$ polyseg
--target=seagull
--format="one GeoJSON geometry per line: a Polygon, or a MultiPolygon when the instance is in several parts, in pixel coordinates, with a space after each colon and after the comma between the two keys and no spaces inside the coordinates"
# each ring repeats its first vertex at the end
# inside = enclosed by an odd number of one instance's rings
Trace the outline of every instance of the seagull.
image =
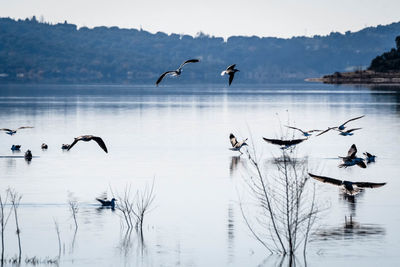
{"type": "Polygon", "coordinates": [[[177,70],[167,71],[162,74],[158,79],[156,82],[156,87],[161,82],[166,75],[171,74],[173,76],[177,76],[181,75],[182,69],[185,64],[190,63],[196,63],[200,61],[197,59],[189,59],[182,63],[178,69],[177,70]]]}
{"type": "Polygon", "coordinates": [[[229,86],[230,86],[234,78],[235,73],[241,71],[237,69],[235,69],[236,64],[232,64],[234,65],[231,65],[225,70],[221,72],[221,76],[225,76],[223,75],[228,74],[229,76],[229,86]]]}
{"type": "Polygon", "coordinates": [[[29,126],[22,126],[14,130],[12,129],[4,128],[0,129],[1,131],[5,131],[7,133],[5,134],[13,135],[17,133],[17,131],[21,129],[33,128],[35,127],[29,126]]]}
{"type": "Polygon", "coordinates": [[[230,136],[229,136],[232,147],[232,148],[229,149],[233,151],[238,151],[242,154],[244,153],[239,150],[244,146],[248,146],[246,142],[247,140],[247,138],[242,141],[243,142],[238,142],[235,136],[231,133],[230,136]]]}
{"type": "Polygon", "coordinates": [[[375,160],[376,156],[371,154],[367,152],[362,153],[366,156],[366,159],[367,163],[375,162],[375,160]]]}
{"type": "Polygon", "coordinates": [[[107,153],[108,153],[108,151],[106,146],[102,138],[96,136],[90,135],[85,135],[77,137],[76,137],[71,145],[70,144],[67,150],[69,151],[78,141],[83,141],[87,142],[93,140],[107,153]]]}
{"type": "Polygon", "coordinates": [[[348,122],[356,120],[364,117],[366,115],[364,115],[350,119],[339,126],[338,127],[337,126],[338,130],[343,131],[345,128],[345,124],[349,123],[348,122]]]}
{"type": "Polygon", "coordinates": [[[300,131],[305,137],[312,136],[310,135],[314,132],[320,132],[323,130],[313,130],[303,131],[302,129],[291,126],[286,126],[285,124],[285,127],[296,130],[300,131]]]}
{"type": "Polygon", "coordinates": [[[344,136],[350,136],[354,134],[352,133],[353,131],[363,129],[361,128],[352,128],[354,129],[350,129],[345,131],[339,130],[340,133],[338,134],[344,136]]]}
{"type": "Polygon", "coordinates": [[[387,183],[381,183],[361,182],[355,182],[343,180],[344,181],[328,177],[315,175],[310,173],[308,173],[311,177],[315,179],[324,183],[328,183],[333,184],[338,186],[342,186],[343,189],[346,194],[353,196],[357,194],[364,188],[375,188],[380,187],[385,185],[387,183]]]}
{"type": "Polygon", "coordinates": [[[102,199],[96,198],[96,200],[100,202],[103,208],[104,207],[111,207],[111,209],[114,209],[115,207],[115,201],[118,201],[114,198],[112,198],[111,201],[106,199],[102,199]]]}
{"type": "Polygon", "coordinates": [[[343,163],[339,165],[340,168],[344,167],[345,168],[352,166],[357,165],[362,168],[366,168],[367,167],[363,159],[356,156],[357,150],[357,149],[354,143],[348,151],[348,152],[347,156],[343,157],[339,156],[343,161],[343,163]]]}
{"type": "Polygon", "coordinates": [[[44,143],[42,143],[41,148],[43,150],[48,149],[48,145],[44,143]]]}
{"type": "MultiPolygon", "coordinates": [[[[347,133],[342,134],[342,132],[346,127],[344,126],[351,121],[353,121],[364,117],[366,115],[361,115],[363,116],[356,117],[348,120],[339,126],[331,127],[329,127],[325,130],[317,135],[318,136],[319,136],[333,129],[338,130],[341,132],[340,134],[345,136],[348,135],[353,135],[351,134],[345,134],[347,133]]],[[[352,129],[352,131],[357,130],[361,128],[355,128],[357,129],[352,129]]],[[[350,132],[348,133],[352,132],[349,130],[350,132]]]]}
{"type": "Polygon", "coordinates": [[[12,145],[11,150],[14,151],[20,151],[21,145],[12,145]]]}
{"type": "Polygon", "coordinates": [[[298,139],[288,140],[272,139],[268,139],[264,137],[263,136],[264,141],[269,142],[269,143],[281,146],[281,149],[286,149],[290,147],[298,144],[308,139],[298,139]]]}

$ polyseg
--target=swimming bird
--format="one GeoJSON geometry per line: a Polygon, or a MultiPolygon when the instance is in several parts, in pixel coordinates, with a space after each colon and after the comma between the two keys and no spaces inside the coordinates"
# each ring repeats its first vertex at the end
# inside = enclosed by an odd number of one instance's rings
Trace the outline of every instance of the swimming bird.
{"type": "Polygon", "coordinates": [[[69,149],[70,145],[68,144],[62,144],[61,148],[62,150],[66,150],[69,149]]]}
{"type": "Polygon", "coordinates": [[[303,131],[302,129],[291,126],[286,126],[285,124],[285,127],[296,130],[300,131],[305,137],[312,136],[310,135],[314,132],[322,132],[322,130],[313,130],[303,131]]]}
{"type": "Polygon", "coordinates": [[[27,150],[24,155],[24,158],[28,161],[30,161],[32,158],[33,157],[31,151],[29,150],[27,150]]]}
{"type": "Polygon", "coordinates": [[[361,128],[352,128],[354,129],[345,130],[347,131],[339,130],[340,133],[338,134],[344,136],[350,136],[354,134],[352,133],[353,131],[363,129],[361,128]]]}
{"type": "Polygon", "coordinates": [[[13,135],[17,133],[17,131],[21,129],[33,128],[35,127],[29,126],[22,126],[14,130],[12,129],[4,128],[0,129],[0,131],[4,131],[7,133],[5,134],[13,135]]]}
{"type": "Polygon", "coordinates": [[[359,193],[362,189],[367,188],[375,188],[380,187],[385,185],[387,183],[381,183],[361,182],[355,182],[343,180],[340,180],[333,178],[322,176],[317,175],[309,173],[308,173],[311,177],[315,179],[324,183],[329,183],[334,185],[341,186],[346,194],[354,196],[355,195],[359,193]]]}
{"type": "Polygon", "coordinates": [[[20,151],[21,145],[12,145],[11,150],[14,151],[20,151]]]}
{"type": "Polygon", "coordinates": [[[96,136],[90,135],[84,135],[82,136],[76,137],[73,142],[68,148],[67,150],[69,151],[78,141],[83,141],[87,142],[93,140],[107,153],[108,153],[107,147],[102,139],[102,138],[96,136]]]}
{"type": "Polygon", "coordinates": [[[178,69],[176,70],[167,71],[162,74],[161,75],[156,82],[156,87],[161,82],[166,75],[170,74],[172,76],[177,76],[181,75],[182,69],[185,64],[190,63],[196,63],[200,61],[197,59],[189,59],[182,63],[178,69]]]}
{"type": "Polygon", "coordinates": [[[375,160],[376,156],[371,154],[367,152],[362,153],[366,156],[366,159],[367,163],[375,162],[375,160]]]}
{"type": "Polygon", "coordinates": [[[234,64],[229,66],[228,65],[227,69],[221,72],[221,76],[225,76],[223,75],[228,74],[229,76],[229,86],[230,86],[234,78],[235,73],[241,71],[237,69],[235,69],[236,64],[234,64]]]}
{"type": "Polygon", "coordinates": [[[114,198],[112,198],[111,201],[106,199],[104,199],[96,198],[96,200],[100,202],[103,208],[104,207],[111,207],[111,209],[114,209],[115,207],[115,201],[118,201],[114,198]]]}
{"type": "Polygon", "coordinates": [[[308,139],[298,139],[288,140],[272,139],[268,139],[264,137],[263,136],[263,140],[272,144],[273,144],[281,146],[281,149],[286,149],[290,147],[298,144],[308,139]]]}
{"type": "Polygon", "coordinates": [[[246,142],[247,140],[247,138],[242,141],[243,142],[238,142],[235,136],[231,133],[230,136],[229,136],[232,147],[232,148],[229,149],[233,151],[238,151],[242,154],[244,153],[239,150],[244,146],[248,146],[246,142]]]}
{"type": "Polygon", "coordinates": [[[43,150],[48,149],[48,145],[44,143],[42,143],[41,148],[43,150]]]}
{"type": "Polygon", "coordinates": [[[357,145],[353,144],[348,151],[348,153],[346,157],[339,156],[343,161],[343,163],[339,165],[340,168],[344,167],[345,168],[352,166],[357,165],[362,168],[366,168],[367,167],[363,159],[356,156],[357,150],[356,146],[357,145]]]}

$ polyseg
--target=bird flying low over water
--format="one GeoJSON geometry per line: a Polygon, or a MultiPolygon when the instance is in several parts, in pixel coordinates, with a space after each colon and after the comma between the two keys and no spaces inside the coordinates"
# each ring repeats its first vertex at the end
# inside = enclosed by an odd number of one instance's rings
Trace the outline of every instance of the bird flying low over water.
{"type": "Polygon", "coordinates": [[[339,165],[340,168],[344,167],[345,168],[352,166],[357,165],[362,168],[366,168],[367,167],[363,159],[356,156],[357,150],[357,149],[354,143],[348,151],[348,153],[346,157],[339,156],[343,161],[343,163],[339,165]]]}
{"type": "Polygon", "coordinates": [[[21,127],[20,127],[14,130],[12,129],[4,128],[0,129],[1,131],[5,131],[7,133],[5,134],[13,135],[17,133],[17,131],[21,129],[33,128],[35,127],[29,126],[23,126],[21,127]]]}
{"type": "Polygon", "coordinates": [[[346,124],[352,121],[357,120],[364,117],[366,115],[361,115],[363,116],[356,117],[348,120],[339,126],[332,127],[328,127],[328,128],[317,135],[318,136],[319,136],[331,130],[337,130],[341,132],[338,134],[345,136],[350,135],[354,135],[351,132],[355,130],[362,129],[360,128],[359,128],[348,130],[348,133],[342,131],[346,128],[345,126],[346,124]]]}
{"type": "Polygon", "coordinates": [[[341,131],[342,131],[346,128],[345,125],[349,122],[356,120],[357,120],[364,117],[366,115],[364,115],[350,119],[339,126],[336,128],[341,131]]]}
{"type": "Polygon", "coordinates": [[[366,159],[367,163],[375,162],[375,160],[376,156],[369,153],[369,152],[365,152],[362,154],[366,156],[366,159]]]}
{"type": "Polygon", "coordinates": [[[288,140],[272,139],[268,139],[264,137],[263,136],[263,140],[272,144],[278,145],[281,146],[281,149],[286,149],[290,147],[298,144],[308,139],[298,139],[288,140]]]}
{"type": "Polygon", "coordinates": [[[246,142],[247,140],[247,138],[242,141],[243,142],[238,142],[235,136],[231,133],[230,136],[229,136],[232,147],[232,148],[229,149],[233,151],[238,151],[242,154],[244,153],[239,150],[244,146],[248,146],[246,142]]]}
{"type": "Polygon", "coordinates": [[[305,137],[312,136],[310,135],[314,132],[322,132],[322,130],[313,130],[303,131],[302,129],[291,126],[286,126],[285,124],[285,127],[296,130],[300,131],[305,137]]]}
{"type": "Polygon", "coordinates": [[[104,207],[111,207],[111,209],[114,209],[115,207],[115,201],[118,201],[114,198],[112,198],[111,201],[106,199],[104,199],[96,198],[96,200],[100,202],[103,208],[104,207]]]}
{"type": "Polygon", "coordinates": [[[387,183],[381,183],[361,182],[355,182],[343,180],[340,180],[333,178],[322,176],[316,175],[309,173],[308,173],[311,177],[315,179],[324,183],[329,183],[334,185],[341,186],[346,194],[354,196],[355,195],[359,193],[362,189],[367,188],[375,188],[380,187],[385,185],[387,183]]]}
{"type": "Polygon", "coordinates": [[[76,137],[73,142],[68,148],[67,150],[69,151],[78,141],[83,141],[87,142],[93,140],[107,153],[108,153],[107,147],[102,139],[102,138],[96,136],[90,135],[84,135],[82,136],[76,137]]]}
{"type": "Polygon", "coordinates": [[[175,70],[167,71],[162,74],[161,75],[156,82],[156,87],[161,82],[166,75],[170,74],[172,76],[177,76],[181,75],[182,69],[185,64],[190,63],[196,63],[200,61],[197,59],[189,59],[182,63],[179,68],[175,70]]]}
{"type": "Polygon", "coordinates": [[[235,73],[241,71],[237,69],[235,69],[236,64],[234,64],[229,66],[228,65],[227,69],[221,72],[221,76],[225,76],[223,75],[228,74],[229,76],[229,86],[230,86],[234,78],[235,73]]]}
{"type": "Polygon", "coordinates": [[[352,128],[354,129],[350,129],[345,131],[339,130],[340,131],[339,135],[346,136],[350,136],[354,134],[352,133],[353,131],[363,129],[361,128],[352,128]]]}

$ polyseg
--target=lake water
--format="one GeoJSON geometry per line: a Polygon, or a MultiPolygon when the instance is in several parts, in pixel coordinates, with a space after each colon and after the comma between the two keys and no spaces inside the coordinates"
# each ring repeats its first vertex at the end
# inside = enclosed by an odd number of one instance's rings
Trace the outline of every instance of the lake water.
{"type": "MultiPolygon", "coordinates": [[[[230,150],[229,133],[233,133],[240,139],[249,137],[265,162],[280,153],[279,147],[264,142],[261,137],[278,138],[283,134],[293,135],[283,125],[289,123],[303,129],[323,129],[329,126],[336,126],[353,117],[365,115],[362,119],[349,123],[348,128],[363,127],[352,136],[344,137],[332,131],[319,137],[311,138],[298,146],[298,156],[307,156],[309,169],[321,175],[357,181],[388,182],[384,187],[366,190],[351,201],[344,198],[337,187],[312,180],[317,189],[317,200],[329,209],[320,215],[308,249],[306,264],[300,255],[296,266],[395,266],[400,261],[400,232],[398,228],[400,221],[400,167],[396,160],[400,148],[400,92],[397,87],[375,88],[313,84],[245,85],[235,84],[230,88],[221,85],[175,86],[154,86],[20,85],[0,85],[0,128],[13,128],[29,125],[34,129],[24,129],[12,136],[0,133],[0,192],[3,196],[9,186],[23,195],[19,211],[23,257],[53,258],[58,255],[58,244],[54,221],[59,224],[62,247],[60,266],[281,266],[280,256],[272,256],[254,239],[245,224],[238,203],[248,199],[245,181],[248,177],[249,159],[230,150]],[[127,185],[135,192],[151,185],[154,181],[155,199],[150,213],[145,217],[143,243],[133,230],[127,246],[121,219],[118,212],[107,209],[100,210],[96,198],[106,191],[109,197],[122,194],[127,185]],[[345,169],[337,168],[340,161],[336,156],[345,155],[353,143],[357,145],[360,156],[365,150],[377,155],[377,161],[364,170],[356,166],[345,169]],[[91,134],[103,137],[109,151],[106,155],[95,142],[81,142],[68,152],[61,151],[61,144],[72,142],[74,137],[84,134],[91,134]],[[78,228],[76,233],[67,201],[71,192],[79,201],[78,228]],[[345,218],[351,216],[357,225],[352,229],[344,228],[345,218]],[[35,155],[31,162],[26,162],[22,156],[28,148],[35,155]],[[13,153],[10,149],[13,143],[22,145],[21,152],[13,153]],[[50,148],[43,152],[40,147],[44,141],[50,148]]],[[[13,216],[7,224],[5,254],[8,259],[18,254],[13,216]]]]}

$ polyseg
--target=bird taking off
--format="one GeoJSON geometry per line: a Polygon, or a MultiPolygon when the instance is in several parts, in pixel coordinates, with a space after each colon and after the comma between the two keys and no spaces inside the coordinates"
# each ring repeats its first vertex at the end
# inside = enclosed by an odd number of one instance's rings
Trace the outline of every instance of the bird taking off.
{"type": "Polygon", "coordinates": [[[357,165],[362,168],[366,168],[367,167],[363,159],[356,156],[357,150],[356,146],[357,145],[353,144],[348,151],[348,153],[346,157],[339,156],[343,161],[343,163],[339,165],[340,168],[344,167],[345,168],[352,166],[357,165]]]}
{"type": "Polygon", "coordinates": [[[247,140],[247,138],[242,141],[243,142],[238,142],[235,136],[231,133],[230,136],[229,136],[232,147],[232,148],[229,149],[233,151],[238,151],[242,154],[244,153],[239,150],[244,146],[248,146],[246,142],[247,140]]]}
{"type": "Polygon", "coordinates": [[[161,82],[166,75],[170,74],[172,76],[177,76],[181,75],[182,69],[185,64],[190,63],[196,63],[200,61],[197,59],[190,59],[188,60],[187,60],[180,65],[178,69],[169,71],[167,71],[162,74],[161,75],[156,82],[156,87],[161,82]]]}
{"type": "Polygon", "coordinates": [[[221,72],[221,76],[225,76],[223,75],[228,74],[229,76],[229,86],[230,86],[234,78],[235,73],[241,71],[237,69],[235,69],[236,64],[234,64],[229,66],[228,65],[227,69],[221,72]]]}
{"type": "Polygon", "coordinates": [[[263,140],[272,144],[281,146],[281,149],[286,149],[290,147],[298,144],[308,139],[298,139],[286,140],[274,139],[270,139],[263,137],[263,140]]]}
{"type": "Polygon", "coordinates": [[[78,141],[83,141],[87,142],[93,140],[107,153],[108,153],[107,147],[102,139],[102,138],[96,136],[90,135],[84,135],[82,136],[76,137],[73,142],[68,148],[67,150],[69,151],[78,141]]]}

